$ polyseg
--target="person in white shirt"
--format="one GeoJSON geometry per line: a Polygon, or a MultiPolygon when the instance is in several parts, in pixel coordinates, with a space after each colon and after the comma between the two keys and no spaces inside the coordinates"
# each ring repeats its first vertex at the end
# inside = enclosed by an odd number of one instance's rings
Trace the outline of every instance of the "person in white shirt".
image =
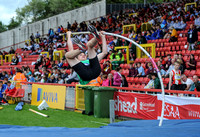
{"type": "Polygon", "coordinates": [[[180,23],[177,19],[173,26],[175,29],[178,29],[180,25],[180,23]]]}
{"type": "Polygon", "coordinates": [[[186,84],[186,86],[185,90],[188,91],[193,83],[194,83],[191,79],[187,78],[185,74],[182,74],[181,77],[181,82],[182,84],[186,84]]]}
{"type": "Polygon", "coordinates": [[[21,62],[22,62],[22,58],[20,54],[18,53],[17,52],[18,61],[21,62]]]}
{"type": "Polygon", "coordinates": [[[200,16],[198,14],[195,19],[194,24],[197,28],[200,28],[200,16]]]}
{"type": "Polygon", "coordinates": [[[150,80],[148,83],[144,88],[145,89],[152,89],[154,86],[154,81],[151,77],[150,80]]]}

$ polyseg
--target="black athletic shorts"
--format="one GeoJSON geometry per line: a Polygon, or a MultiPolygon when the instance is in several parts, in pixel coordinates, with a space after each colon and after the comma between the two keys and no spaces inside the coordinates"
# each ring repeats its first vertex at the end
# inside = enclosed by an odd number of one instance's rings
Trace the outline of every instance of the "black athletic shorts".
{"type": "Polygon", "coordinates": [[[95,58],[91,59],[89,59],[90,64],[88,66],[83,64],[82,62],[79,63],[72,67],[74,70],[80,77],[81,78],[85,81],[89,81],[95,79],[99,76],[101,72],[101,69],[98,59],[97,55],[95,58]]]}

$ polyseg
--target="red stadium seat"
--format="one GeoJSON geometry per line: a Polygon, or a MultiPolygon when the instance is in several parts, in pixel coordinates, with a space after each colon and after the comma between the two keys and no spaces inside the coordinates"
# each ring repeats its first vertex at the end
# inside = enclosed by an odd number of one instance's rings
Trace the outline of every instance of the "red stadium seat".
{"type": "Polygon", "coordinates": [[[199,78],[200,75],[200,69],[197,69],[196,74],[199,78]]]}
{"type": "Polygon", "coordinates": [[[196,74],[196,71],[195,70],[191,70],[189,74],[187,75],[190,77],[191,77],[196,74]]]}
{"type": "Polygon", "coordinates": [[[184,74],[187,76],[189,75],[190,71],[189,70],[185,70],[184,74]]]}
{"type": "Polygon", "coordinates": [[[194,55],[198,55],[199,57],[200,53],[200,50],[196,50],[194,55]]]}
{"type": "Polygon", "coordinates": [[[200,62],[197,62],[197,68],[200,68],[200,62]]]}

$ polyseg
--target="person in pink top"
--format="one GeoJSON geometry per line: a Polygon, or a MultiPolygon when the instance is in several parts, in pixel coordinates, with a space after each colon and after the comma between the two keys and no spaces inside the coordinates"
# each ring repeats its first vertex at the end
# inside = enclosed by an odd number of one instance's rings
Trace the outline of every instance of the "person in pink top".
{"type": "Polygon", "coordinates": [[[107,75],[105,73],[102,77],[103,81],[102,86],[109,86],[109,79],[107,79],[107,75]]]}
{"type": "Polygon", "coordinates": [[[113,85],[116,86],[121,86],[122,84],[122,77],[121,73],[122,71],[121,67],[117,67],[116,70],[116,72],[114,74],[114,78],[113,82],[114,80],[113,85]]]}

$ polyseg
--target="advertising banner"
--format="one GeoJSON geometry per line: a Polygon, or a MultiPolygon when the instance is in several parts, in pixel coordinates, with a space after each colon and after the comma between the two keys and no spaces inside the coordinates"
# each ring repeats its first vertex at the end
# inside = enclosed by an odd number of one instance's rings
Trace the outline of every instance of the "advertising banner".
{"type": "Polygon", "coordinates": [[[32,87],[32,98],[31,105],[36,105],[38,106],[43,100],[47,100],[46,101],[50,108],[62,109],[63,111],[65,108],[65,101],[66,91],[66,87],[64,86],[45,85],[33,84],[32,87]]]}
{"type": "Polygon", "coordinates": [[[114,104],[115,111],[115,115],[122,116],[130,117],[134,118],[143,119],[157,119],[157,97],[155,96],[144,94],[131,93],[127,92],[126,93],[122,92],[115,92],[114,96],[115,106],[114,104]]]}
{"type": "MultiPolygon", "coordinates": [[[[165,105],[164,118],[167,119],[200,119],[200,100],[199,98],[191,97],[185,97],[169,96],[165,96],[165,105]]],[[[162,103],[162,95],[157,95],[158,101],[158,119],[159,119],[161,115],[162,103]]]]}

